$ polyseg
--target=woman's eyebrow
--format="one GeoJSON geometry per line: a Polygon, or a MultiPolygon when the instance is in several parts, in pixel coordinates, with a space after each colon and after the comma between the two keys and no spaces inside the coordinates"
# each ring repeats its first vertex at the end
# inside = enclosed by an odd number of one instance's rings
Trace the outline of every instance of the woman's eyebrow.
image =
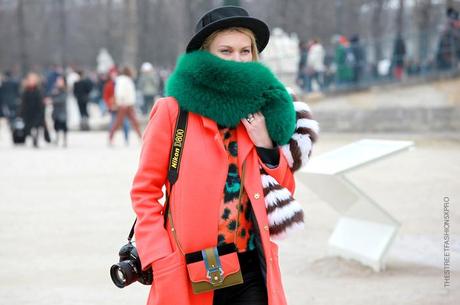
{"type": "MultiPolygon", "coordinates": [[[[224,47],[228,48],[232,48],[232,49],[235,47],[228,45],[221,45],[217,46],[220,48],[224,47]]],[[[247,48],[251,48],[251,45],[249,45],[241,47],[241,49],[247,48]]]]}

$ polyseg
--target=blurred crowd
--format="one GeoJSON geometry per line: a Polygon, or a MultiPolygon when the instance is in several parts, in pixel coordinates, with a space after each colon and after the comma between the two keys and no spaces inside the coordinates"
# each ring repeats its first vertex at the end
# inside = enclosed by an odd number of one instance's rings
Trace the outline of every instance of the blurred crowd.
{"type": "MultiPolygon", "coordinates": [[[[171,70],[155,68],[150,62],[144,62],[137,71],[129,67],[117,67],[106,50],[102,49],[97,60],[99,65],[91,70],[83,70],[71,66],[65,67],[53,65],[44,69],[35,68],[23,77],[12,71],[0,72],[0,118],[6,118],[14,144],[24,144],[29,137],[34,147],[39,147],[40,140],[58,145],[67,146],[67,136],[70,106],[78,112],[79,130],[90,131],[88,104],[95,104],[103,116],[109,116],[108,143],[112,145],[115,133],[120,127],[123,131],[125,143],[129,144],[129,135],[132,128],[140,138],[139,116],[147,116],[157,98],[163,96],[164,84],[171,70]]],[[[437,41],[436,51],[423,62],[418,62],[408,55],[405,36],[397,33],[392,42],[392,51],[389,57],[377,61],[368,59],[369,46],[362,43],[357,35],[352,36],[336,35],[331,39],[331,48],[326,49],[318,38],[299,44],[300,60],[298,64],[297,85],[306,92],[363,88],[376,81],[400,81],[406,77],[460,69],[460,25],[459,12],[449,7],[447,11],[447,22],[437,41]]]]}
{"type": "Polygon", "coordinates": [[[129,144],[129,136],[131,127],[140,138],[141,134],[139,125],[138,116],[147,116],[154,103],[155,99],[162,95],[165,81],[169,71],[157,69],[151,64],[146,62],[141,65],[138,75],[129,66],[119,68],[113,65],[104,72],[78,69],[71,67],[64,69],[60,66],[56,65],[51,66],[41,72],[28,72],[25,77],[21,78],[11,71],[6,71],[0,75],[0,117],[7,120],[15,144],[24,144],[29,137],[34,147],[39,147],[40,139],[58,145],[67,146],[68,119],[69,103],[77,105],[79,116],[79,129],[83,131],[90,130],[88,107],[91,103],[97,105],[102,116],[110,116],[109,133],[109,144],[112,144],[114,134],[119,128],[123,129],[125,142],[129,144]],[[52,124],[48,124],[47,113],[51,113],[52,124]]]}
{"type": "Polygon", "coordinates": [[[426,75],[433,72],[437,73],[455,69],[459,69],[460,59],[460,25],[459,12],[454,9],[450,8],[446,11],[447,21],[444,28],[439,37],[435,52],[424,61],[416,61],[412,56],[408,56],[406,41],[401,32],[393,39],[391,56],[380,60],[377,62],[368,60],[366,54],[370,46],[362,44],[358,35],[347,37],[343,35],[336,35],[331,40],[332,49],[325,49],[319,39],[314,39],[299,44],[300,59],[298,67],[297,84],[306,92],[361,88],[376,81],[387,80],[401,81],[406,76],[426,75]]]}

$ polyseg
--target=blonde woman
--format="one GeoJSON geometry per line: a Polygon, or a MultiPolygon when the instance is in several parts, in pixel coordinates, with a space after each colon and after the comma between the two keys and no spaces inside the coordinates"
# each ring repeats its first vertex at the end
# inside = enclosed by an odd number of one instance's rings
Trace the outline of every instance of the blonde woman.
{"type": "Polygon", "coordinates": [[[43,95],[40,84],[40,78],[38,74],[30,72],[26,77],[24,81],[24,86],[21,98],[21,108],[20,115],[23,119],[25,124],[25,134],[31,136],[33,145],[35,148],[39,148],[39,137],[42,130],[45,136],[45,107],[43,97],[43,95]]]}
{"type": "Polygon", "coordinates": [[[296,130],[296,113],[292,100],[284,87],[266,67],[257,62],[258,56],[268,43],[269,31],[265,23],[251,16],[241,7],[220,7],[205,14],[198,22],[195,34],[188,44],[186,54],[180,57],[175,70],[167,81],[166,96],[155,103],[143,137],[143,146],[138,170],[134,179],[131,195],[133,207],[138,217],[135,230],[136,244],[143,270],[153,269],[153,282],[147,304],[165,304],[198,305],[224,304],[281,305],[286,304],[278,261],[278,246],[271,239],[304,222],[302,212],[292,207],[276,224],[268,204],[268,192],[278,190],[291,195],[294,190],[294,178],[291,170],[292,160],[288,160],[280,146],[288,143],[296,130]],[[180,108],[188,113],[187,123],[180,161],[178,178],[174,185],[168,174],[172,144],[177,148],[182,137],[173,137],[180,108]],[[169,210],[159,202],[163,195],[162,188],[165,184],[167,188],[169,210]]]}

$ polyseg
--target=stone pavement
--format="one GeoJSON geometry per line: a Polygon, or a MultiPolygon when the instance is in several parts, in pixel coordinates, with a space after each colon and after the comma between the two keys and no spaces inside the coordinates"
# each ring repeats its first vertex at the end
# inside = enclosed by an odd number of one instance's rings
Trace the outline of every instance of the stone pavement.
{"type": "MultiPolygon", "coordinates": [[[[108,271],[111,264],[116,262],[118,250],[124,243],[134,217],[130,205],[129,192],[132,178],[137,166],[140,145],[133,133],[131,146],[125,146],[118,132],[114,147],[107,147],[107,132],[70,132],[68,149],[47,145],[37,150],[27,146],[13,148],[5,124],[0,122],[0,259],[3,265],[0,272],[0,303],[11,305],[81,305],[145,304],[148,288],[137,283],[123,289],[116,288],[111,282],[108,271]]],[[[298,181],[296,197],[306,209],[306,230],[280,244],[280,260],[287,296],[291,305],[334,304],[373,305],[406,304],[416,305],[441,304],[453,304],[460,299],[460,212],[458,205],[460,190],[460,141],[457,135],[403,135],[323,134],[313,153],[319,154],[364,137],[416,140],[416,149],[379,162],[354,173],[351,178],[403,224],[389,255],[387,270],[378,274],[354,262],[327,256],[327,241],[338,215],[298,181]],[[450,196],[452,204],[450,212],[452,249],[451,289],[443,289],[442,265],[443,215],[442,196],[450,196]]]]}

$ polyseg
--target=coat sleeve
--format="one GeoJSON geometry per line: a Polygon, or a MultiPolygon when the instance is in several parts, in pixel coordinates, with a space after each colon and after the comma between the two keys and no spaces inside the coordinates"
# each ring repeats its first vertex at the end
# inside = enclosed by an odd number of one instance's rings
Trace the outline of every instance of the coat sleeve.
{"type": "Polygon", "coordinates": [[[173,253],[168,234],[164,227],[163,208],[159,201],[163,196],[162,188],[166,181],[169,161],[169,157],[172,141],[172,127],[173,123],[170,114],[168,99],[160,99],[155,104],[150,115],[149,121],[143,136],[143,144],[141,152],[139,167],[133,181],[131,192],[132,205],[137,217],[137,223],[135,228],[136,244],[140,259],[142,263],[142,268],[145,269],[154,261],[173,253]]]}
{"type": "MultiPolygon", "coordinates": [[[[283,153],[282,154],[280,150],[279,156],[280,154],[279,162],[278,166],[274,167],[270,167],[265,164],[259,157],[259,163],[268,175],[274,178],[278,183],[286,188],[293,194],[295,189],[295,182],[293,174],[283,153]]],[[[280,149],[282,148],[277,148],[280,149]]]]}

